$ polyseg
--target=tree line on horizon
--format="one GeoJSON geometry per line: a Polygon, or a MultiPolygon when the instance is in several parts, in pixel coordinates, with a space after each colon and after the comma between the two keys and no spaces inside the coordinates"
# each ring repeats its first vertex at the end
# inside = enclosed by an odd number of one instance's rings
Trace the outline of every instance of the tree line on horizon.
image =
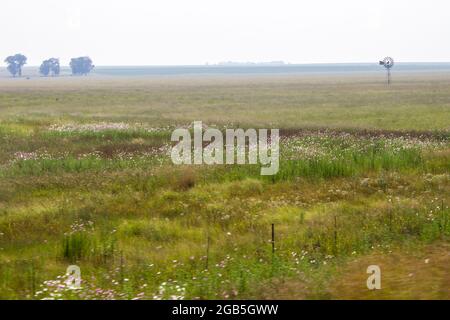
{"type": "MultiPolygon", "coordinates": [[[[82,57],[72,58],[69,65],[72,71],[72,75],[86,75],[90,73],[94,67],[92,59],[87,56],[82,57]]],[[[22,75],[22,68],[27,62],[27,57],[22,54],[17,54],[7,57],[4,61],[7,65],[7,69],[13,77],[19,76],[20,78],[22,75]]],[[[39,73],[43,76],[58,76],[60,73],[60,62],[58,58],[50,58],[43,61],[39,68],[39,73]]]]}

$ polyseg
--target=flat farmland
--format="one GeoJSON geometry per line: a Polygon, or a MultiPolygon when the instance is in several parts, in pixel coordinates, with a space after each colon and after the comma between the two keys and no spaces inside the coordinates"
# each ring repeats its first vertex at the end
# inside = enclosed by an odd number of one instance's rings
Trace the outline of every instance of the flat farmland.
{"type": "Polygon", "coordinates": [[[450,75],[446,73],[405,73],[395,74],[391,87],[384,84],[384,74],[318,75],[282,75],[111,77],[104,76],[16,79],[0,77],[0,298],[7,299],[299,299],[408,299],[450,299],[450,209],[450,75]],[[223,131],[227,128],[280,128],[280,170],[275,176],[260,176],[259,165],[173,165],[170,158],[172,130],[191,126],[193,121],[201,121],[206,125],[223,131]],[[382,290],[368,291],[366,285],[368,265],[381,265],[383,278],[382,290]],[[64,273],[69,265],[80,266],[82,274],[82,288],[75,291],[66,286],[64,273]],[[275,252],[272,251],[271,226],[275,228],[275,252]]]}

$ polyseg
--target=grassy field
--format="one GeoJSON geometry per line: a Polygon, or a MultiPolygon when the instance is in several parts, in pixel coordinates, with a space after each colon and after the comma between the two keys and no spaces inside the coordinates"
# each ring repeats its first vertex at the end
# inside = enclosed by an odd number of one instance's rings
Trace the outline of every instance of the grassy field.
{"type": "Polygon", "coordinates": [[[384,75],[300,76],[124,77],[0,79],[0,299],[214,299],[278,298],[289,299],[450,299],[450,211],[448,206],[450,188],[450,74],[408,74],[397,74],[390,88],[383,83],[384,75]],[[175,127],[189,126],[193,120],[218,128],[279,128],[281,135],[280,171],[276,176],[261,177],[257,165],[199,166],[174,166],[170,160],[170,134],[175,127]],[[80,265],[83,281],[81,290],[70,290],[64,283],[65,269],[72,264],[80,265]],[[382,272],[382,290],[369,291],[366,287],[368,265],[380,265],[382,272]],[[275,226],[275,253],[271,252],[271,224],[275,226]]]}

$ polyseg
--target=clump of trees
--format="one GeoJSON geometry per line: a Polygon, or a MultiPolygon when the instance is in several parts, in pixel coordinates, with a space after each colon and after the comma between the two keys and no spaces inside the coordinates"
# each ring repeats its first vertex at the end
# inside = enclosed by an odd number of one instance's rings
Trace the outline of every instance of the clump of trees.
{"type": "Polygon", "coordinates": [[[43,76],[47,76],[51,75],[56,76],[60,74],[60,64],[59,59],[55,58],[51,58],[47,60],[44,60],[40,67],[40,72],[43,76]]]}
{"type": "MultiPolygon", "coordinates": [[[[91,57],[85,56],[84,57],[72,58],[70,64],[72,75],[86,75],[90,73],[94,67],[91,57]]],[[[22,68],[27,62],[27,57],[22,54],[17,54],[7,57],[4,61],[7,65],[7,69],[13,77],[22,76],[22,68]]],[[[61,70],[60,63],[59,59],[55,58],[51,58],[47,60],[44,60],[40,66],[39,71],[41,75],[46,76],[55,76],[59,75],[61,70]]]]}
{"type": "Polygon", "coordinates": [[[72,58],[70,64],[70,66],[72,70],[72,74],[75,75],[86,75],[91,72],[91,71],[94,67],[92,60],[88,57],[79,57],[77,58],[72,58]]]}
{"type": "Polygon", "coordinates": [[[15,78],[18,74],[18,77],[22,76],[22,68],[27,62],[27,58],[25,55],[21,54],[16,54],[12,56],[8,56],[4,61],[8,64],[7,69],[15,78]]]}

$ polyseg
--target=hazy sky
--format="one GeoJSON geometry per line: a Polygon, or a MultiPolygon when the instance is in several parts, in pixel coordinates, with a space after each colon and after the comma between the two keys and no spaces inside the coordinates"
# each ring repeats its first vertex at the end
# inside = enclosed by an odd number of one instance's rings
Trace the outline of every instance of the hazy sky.
{"type": "Polygon", "coordinates": [[[72,56],[90,55],[96,65],[159,65],[216,63],[222,61],[264,61],[281,60],[294,63],[349,62],[371,62],[390,54],[398,61],[450,61],[450,0],[392,0],[388,1],[354,0],[146,0],[1,0],[0,13],[0,58],[20,51],[28,56],[30,65],[38,65],[45,57],[59,57],[65,66],[72,56]]]}

